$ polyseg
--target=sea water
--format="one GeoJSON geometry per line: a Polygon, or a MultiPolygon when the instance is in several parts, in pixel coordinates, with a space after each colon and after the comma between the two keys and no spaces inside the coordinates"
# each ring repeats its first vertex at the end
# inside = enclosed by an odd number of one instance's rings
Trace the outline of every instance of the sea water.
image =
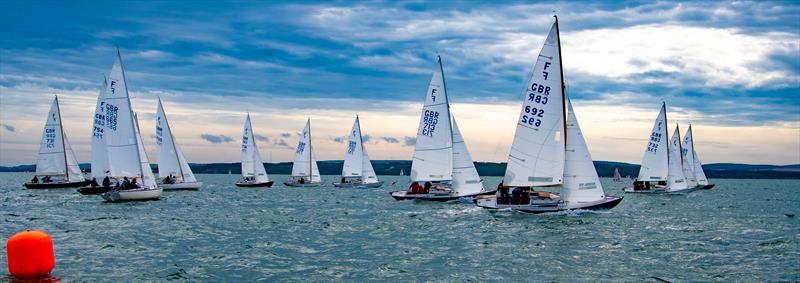
{"type": "MultiPolygon", "coordinates": [[[[326,186],[317,188],[286,188],[281,183],[287,176],[270,176],[276,182],[272,188],[236,188],[237,175],[197,175],[205,184],[200,191],[164,192],[159,201],[120,203],[106,203],[98,196],[83,196],[73,189],[25,190],[21,184],[30,178],[30,174],[4,173],[0,175],[0,236],[4,243],[10,236],[26,229],[42,229],[53,237],[57,265],[52,275],[67,281],[155,281],[170,280],[209,281],[563,281],[800,281],[800,180],[712,180],[716,188],[679,195],[627,195],[618,207],[605,212],[577,212],[530,215],[509,211],[489,211],[476,207],[469,200],[444,203],[393,200],[388,193],[405,187],[409,177],[381,176],[386,185],[378,189],[338,189],[330,185],[339,177],[325,176],[326,186]]],[[[622,195],[621,188],[628,183],[602,180],[608,195],[622,195]]],[[[487,177],[487,185],[496,187],[499,177],[487,177]]],[[[0,263],[6,267],[6,251],[0,253],[0,263]]]]}

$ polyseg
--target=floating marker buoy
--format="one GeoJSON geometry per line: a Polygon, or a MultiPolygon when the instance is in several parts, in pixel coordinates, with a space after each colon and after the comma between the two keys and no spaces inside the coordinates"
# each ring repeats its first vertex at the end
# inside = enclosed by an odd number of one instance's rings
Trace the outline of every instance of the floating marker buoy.
{"type": "Polygon", "coordinates": [[[54,267],[55,264],[53,246],[51,237],[44,232],[27,230],[19,233],[9,238],[6,245],[7,249],[8,269],[12,276],[23,278],[40,277],[48,276],[54,267]]]}

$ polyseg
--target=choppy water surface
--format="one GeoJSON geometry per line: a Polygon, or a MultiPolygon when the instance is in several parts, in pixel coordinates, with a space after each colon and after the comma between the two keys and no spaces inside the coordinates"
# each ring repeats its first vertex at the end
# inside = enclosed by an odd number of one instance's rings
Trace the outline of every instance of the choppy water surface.
{"type": "MultiPolygon", "coordinates": [[[[233,187],[237,175],[199,175],[205,186],[198,192],[165,192],[159,201],[132,203],[104,203],[99,196],[83,196],[70,189],[48,190],[26,190],[20,185],[30,177],[26,174],[4,173],[0,175],[0,233],[3,243],[13,234],[26,229],[43,229],[54,238],[56,258],[55,277],[70,281],[190,280],[195,281],[380,281],[657,281],[773,281],[800,280],[800,180],[712,180],[718,185],[712,190],[672,196],[627,195],[618,208],[602,213],[586,212],[543,215],[526,215],[507,211],[489,212],[476,207],[471,202],[435,203],[393,200],[387,193],[397,188],[387,185],[379,189],[286,188],[279,184],[286,176],[272,176],[277,186],[267,189],[245,189],[233,187]]],[[[607,193],[619,195],[623,184],[604,180],[607,193]]],[[[2,251],[0,262],[5,268],[7,255],[2,251]]],[[[499,179],[489,177],[487,182],[495,186],[499,179]]],[[[397,177],[382,177],[388,185],[397,177]]],[[[336,178],[327,175],[328,185],[336,178]]]]}

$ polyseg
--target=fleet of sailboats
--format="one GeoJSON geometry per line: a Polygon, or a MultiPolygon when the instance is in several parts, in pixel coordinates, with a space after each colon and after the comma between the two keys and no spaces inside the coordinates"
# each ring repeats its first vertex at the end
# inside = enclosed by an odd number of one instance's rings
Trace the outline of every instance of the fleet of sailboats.
{"type": "Polygon", "coordinates": [[[351,187],[374,188],[380,187],[384,181],[379,181],[371,163],[369,156],[365,147],[361,131],[359,118],[357,116],[350,132],[343,162],[342,177],[340,182],[334,184],[335,187],[351,187]]]}
{"type": "Polygon", "coordinates": [[[486,191],[476,169],[455,121],[451,115],[441,58],[437,56],[437,62],[427,92],[420,119],[410,175],[412,183],[409,190],[392,191],[391,196],[397,200],[411,199],[441,201],[445,201],[493,193],[492,191],[486,191]]]}
{"type": "Polygon", "coordinates": [[[308,119],[297,146],[295,150],[295,155],[291,175],[291,179],[284,182],[284,185],[291,187],[316,187],[323,184],[311,143],[311,126],[310,119],[308,119]]]}
{"type": "MultiPolygon", "coordinates": [[[[451,112],[441,57],[437,56],[436,64],[421,112],[412,162],[409,189],[391,192],[391,196],[397,200],[447,201],[472,196],[477,206],[489,209],[507,209],[528,213],[538,213],[582,209],[611,209],[622,201],[623,197],[606,195],[595,168],[587,145],[565,87],[558,18],[556,17],[539,55],[525,93],[504,177],[496,190],[488,190],[477,171],[455,118],[451,112]]],[[[54,99],[47,116],[39,151],[34,179],[24,184],[28,189],[75,187],[83,194],[101,194],[106,201],[153,200],[161,198],[162,190],[197,190],[203,185],[195,177],[170,127],[161,99],[158,99],[155,126],[158,162],[158,180],[153,173],[142,139],[137,116],[132,107],[121,57],[119,52],[98,96],[93,121],[90,181],[84,178],[63,127],[58,97],[54,99]]],[[[711,188],[694,145],[694,139],[691,124],[681,140],[679,125],[668,137],[666,105],[663,102],[649,137],[638,178],[623,192],[636,193],[684,193],[694,190],[711,188]]],[[[383,183],[375,173],[364,143],[359,117],[357,115],[348,136],[340,182],[332,183],[336,188],[379,188],[383,183]]],[[[260,155],[249,112],[244,124],[242,140],[241,180],[234,184],[240,187],[269,187],[274,184],[269,178],[260,155]]],[[[312,144],[310,119],[308,119],[297,145],[290,179],[283,183],[288,187],[315,187],[323,185],[312,144]]],[[[615,167],[613,181],[624,180],[615,167]]]]}

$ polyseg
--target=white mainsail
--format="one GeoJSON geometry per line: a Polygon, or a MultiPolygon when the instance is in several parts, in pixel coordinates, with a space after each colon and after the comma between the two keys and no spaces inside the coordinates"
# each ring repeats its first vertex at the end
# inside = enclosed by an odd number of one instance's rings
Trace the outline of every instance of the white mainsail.
{"type": "Polygon", "coordinates": [[[306,181],[311,180],[311,182],[318,182],[322,180],[318,169],[316,160],[313,153],[313,149],[311,145],[310,120],[309,118],[303,131],[296,150],[295,158],[293,164],[291,176],[299,178],[306,178],[306,181]]]}
{"type": "Polygon", "coordinates": [[[109,75],[104,107],[105,125],[104,138],[105,138],[111,176],[116,178],[129,177],[138,177],[137,181],[141,186],[149,188],[155,187],[155,182],[147,158],[141,145],[141,139],[137,130],[127,88],[121,57],[118,52],[116,60],[109,75]]]}
{"type": "Polygon", "coordinates": [[[572,106],[571,101],[567,100],[568,106],[567,135],[564,174],[564,183],[562,187],[562,197],[566,202],[575,203],[597,201],[605,198],[605,194],[590,153],[572,106]]]}
{"type": "Polygon", "coordinates": [[[64,179],[70,182],[77,182],[83,180],[83,176],[67,139],[61,122],[60,109],[57,96],[55,98],[48,113],[42,136],[39,153],[37,158],[36,171],[36,176],[64,176],[64,179]]]}
{"type": "Polygon", "coordinates": [[[695,175],[695,160],[691,127],[690,125],[684,137],[682,145],[682,152],[683,162],[682,162],[684,174],[687,180],[687,185],[690,187],[694,187],[698,185],[698,182],[695,175]]]}
{"type": "Polygon", "coordinates": [[[452,118],[453,128],[453,176],[451,188],[456,196],[473,195],[478,193],[484,190],[483,183],[476,169],[470,154],[454,117],[452,118]]]}
{"type": "Polygon", "coordinates": [[[269,182],[269,178],[264,167],[256,142],[253,131],[250,117],[248,113],[244,126],[242,141],[242,154],[241,171],[243,177],[254,177],[256,183],[264,183],[269,182]]]}
{"type": "Polygon", "coordinates": [[[565,141],[563,87],[561,68],[560,51],[556,22],[553,26],[540,52],[531,77],[527,85],[527,89],[516,129],[514,140],[509,154],[508,163],[503,182],[504,186],[517,186],[521,187],[557,185],[563,183],[564,157],[565,141]]]}
{"type": "Polygon", "coordinates": [[[359,118],[357,116],[348,137],[348,142],[343,163],[342,177],[360,177],[363,175],[364,163],[364,156],[362,138],[360,130],[359,118]]]}
{"type": "Polygon", "coordinates": [[[668,143],[666,110],[665,103],[662,103],[662,106],[653,126],[644,155],[638,177],[638,181],[663,181],[667,180],[668,170],[669,166],[668,162],[668,143]]]}
{"type": "Polygon", "coordinates": [[[411,169],[411,181],[441,181],[452,180],[453,156],[451,124],[449,106],[442,65],[441,58],[437,56],[437,64],[429,84],[421,114],[411,169]]]}
{"type": "Polygon", "coordinates": [[[92,143],[91,162],[91,176],[99,180],[106,176],[106,172],[110,170],[109,164],[108,153],[106,146],[105,136],[106,126],[105,127],[106,117],[105,93],[108,88],[108,78],[104,76],[104,80],[103,87],[98,96],[96,104],[96,110],[94,115],[92,143]]]}
{"type": "Polygon", "coordinates": [[[157,106],[156,137],[159,174],[161,179],[170,175],[174,176],[182,182],[197,182],[184,156],[173,135],[160,98],[159,97],[157,106]]]}
{"type": "Polygon", "coordinates": [[[667,189],[670,191],[679,191],[689,188],[683,171],[681,152],[679,127],[677,126],[672,136],[668,150],[668,157],[669,161],[667,181],[667,189]]]}

